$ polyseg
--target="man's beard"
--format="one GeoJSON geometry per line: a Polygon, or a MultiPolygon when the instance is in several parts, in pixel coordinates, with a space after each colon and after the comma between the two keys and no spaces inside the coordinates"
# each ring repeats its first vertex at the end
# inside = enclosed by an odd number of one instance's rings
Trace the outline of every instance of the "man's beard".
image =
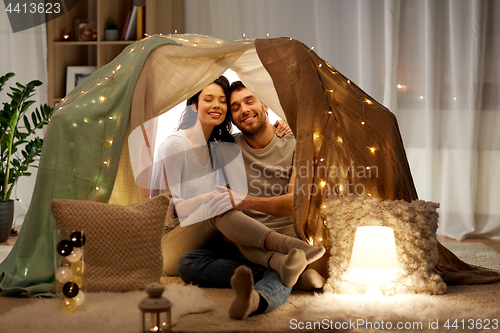
{"type": "Polygon", "coordinates": [[[258,121],[257,126],[254,127],[250,129],[243,128],[245,129],[240,129],[241,132],[244,136],[252,138],[258,137],[264,133],[266,129],[266,118],[263,120],[260,119],[260,116],[258,121]]]}

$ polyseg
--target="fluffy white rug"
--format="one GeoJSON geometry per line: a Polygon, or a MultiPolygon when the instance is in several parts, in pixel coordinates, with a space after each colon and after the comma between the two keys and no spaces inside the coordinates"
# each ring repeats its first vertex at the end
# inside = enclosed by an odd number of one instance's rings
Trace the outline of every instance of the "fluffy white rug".
{"type": "MultiPolygon", "coordinates": [[[[148,295],[144,292],[136,291],[124,293],[89,293],[84,303],[73,313],[64,313],[60,308],[61,299],[42,299],[34,303],[14,309],[0,317],[0,328],[1,333],[30,332],[46,333],[63,332],[80,333],[139,332],[141,315],[138,306],[139,301],[148,295]]],[[[166,286],[163,296],[172,302],[172,323],[176,323],[180,316],[191,313],[200,313],[212,310],[214,306],[213,302],[206,299],[201,288],[189,285],[174,284],[166,286]]]]}
{"type": "MultiPolygon", "coordinates": [[[[297,315],[296,328],[303,328],[312,331],[319,331],[332,328],[341,331],[347,331],[378,332],[388,330],[392,330],[408,332],[476,332],[483,331],[487,332],[500,331],[500,311],[495,309],[468,307],[459,307],[440,296],[420,295],[398,295],[390,297],[371,298],[360,295],[338,295],[330,293],[324,293],[306,301],[300,308],[297,315]]],[[[500,270],[500,254],[486,245],[478,243],[443,243],[449,249],[466,262],[492,269],[500,270]]]]}
{"type": "Polygon", "coordinates": [[[500,313],[497,309],[474,308],[459,308],[439,299],[439,296],[421,295],[398,295],[390,297],[370,298],[360,295],[340,295],[325,293],[307,301],[302,308],[295,324],[291,321],[291,328],[300,328],[312,331],[319,331],[327,329],[336,329],[340,331],[367,332],[377,332],[394,330],[408,332],[452,332],[456,331],[463,332],[496,331],[500,329],[500,313]]]}

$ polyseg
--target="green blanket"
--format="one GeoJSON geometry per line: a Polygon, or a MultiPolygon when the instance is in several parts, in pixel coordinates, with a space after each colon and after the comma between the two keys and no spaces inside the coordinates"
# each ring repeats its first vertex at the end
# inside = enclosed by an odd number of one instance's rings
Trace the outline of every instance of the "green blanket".
{"type": "Polygon", "coordinates": [[[0,265],[0,288],[4,296],[15,296],[26,293],[30,296],[53,296],[49,289],[55,277],[53,234],[56,227],[50,209],[51,199],[58,198],[108,202],[113,188],[129,118],[132,98],[137,79],[150,52],[159,46],[167,44],[180,45],[164,37],[150,37],[130,45],[112,61],[99,69],[71,92],[55,110],[46,134],[32,199],[19,236],[10,254],[0,265]]]}

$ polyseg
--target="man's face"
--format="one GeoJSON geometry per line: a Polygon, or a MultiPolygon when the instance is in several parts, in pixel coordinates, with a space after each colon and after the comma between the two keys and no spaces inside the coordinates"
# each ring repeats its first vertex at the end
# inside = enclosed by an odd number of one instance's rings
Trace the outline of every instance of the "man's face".
{"type": "Polygon", "coordinates": [[[267,113],[268,107],[255,97],[248,89],[245,88],[238,91],[233,91],[231,94],[230,107],[232,120],[236,127],[246,136],[252,137],[264,132],[268,124],[267,113]]]}

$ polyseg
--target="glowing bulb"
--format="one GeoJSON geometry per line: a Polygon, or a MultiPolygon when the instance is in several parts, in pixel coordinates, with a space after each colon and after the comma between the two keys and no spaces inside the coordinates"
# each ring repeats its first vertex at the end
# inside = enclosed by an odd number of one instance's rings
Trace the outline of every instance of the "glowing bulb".
{"type": "Polygon", "coordinates": [[[100,188],[97,186],[95,188],[98,192],[100,188]]]}
{"type": "Polygon", "coordinates": [[[321,158],[320,161],[324,161],[324,158],[321,158]]]}
{"type": "Polygon", "coordinates": [[[363,125],[366,123],[363,121],[360,123],[363,125]]]}
{"type": "Polygon", "coordinates": [[[366,99],[365,102],[370,105],[372,104],[372,101],[368,99],[366,99]]]}
{"type": "Polygon", "coordinates": [[[422,101],[424,97],[422,96],[420,96],[420,98],[422,101]]]}
{"type": "Polygon", "coordinates": [[[107,98],[104,96],[99,96],[99,100],[102,102],[106,100],[107,98]]]}
{"type": "Polygon", "coordinates": [[[331,111],[327,112],[331,115],[333,112],[331,111]]]}
{"type": "Polygon", "coordinates": [[[400,85],[399,83],[397,86],[398,89],[401,89],[402,87],[401,83],[400,85]]]}
{"type": "Polygon", "coordinates": [[[313,245],[314,242],[312,237],[310,237],[309,240],[310,245],[313,245]]]}
{"type": "Polygon", "coordinates": [[[314,48],[314,46],[310,48],[309,51],[312,51],[314,48]]]}
{"type": "Polygon", "coordinates": [[[326,208],[328,206],[324,205],[323,204],[323,208],[326,208]]]}
{"type": "Polygon", "coordinates": [[[120,64],[116,67],[116,71],[117,71],[121,68],[121,64],[120,64]]]}
{"type": "Polygon", "coordinates": [[[349,80],[347,80],[347,83],[350,84],[352,82],[349,80]]]}
{"type": "Polygon", "coordinates": [[[320,184],[321,187],[324,187],[326,185],[326,181],[321,181],[320,184]]]}
{"type": "MultiPolygon", "coordinates": [[[[376,149],[372,147],[369,148],[372,153],[374,153],[376,149]]],[[[369,167],[366,168],[369,169],[369,167]]]]}
{"type": "Polygon", "coordinates": [[[103,161],[103,164],[107,165],[109,163],[107,161],[103,161]]]}
{"type": "Polygon", "coordinates": [[[337,136],[337,142],[342,143],[343,143],[343,139],[339,136],[338,138],[337,136]]]}
{"type": "Polygon", "coordinates": [[[130,51],[131,54],[135,49],[136,48],[132,48],[130,51]]]}
{"type": "Polygon", "coordinates": [[[177,34],[177,29],[175,29],[174,32],[174,34],[177,34]]]}
{"type": "Polygon", "coordinates": [[[111,140],[108,141],[110,145],[111,144],[114,142],[111,140]]]}
{"type": "Polygon", "coordinates": [[[322,64],[319,64],[320,69],[322,66],[322,64]]]}
{"type": "Polygon", "coordinates": [[[111,116],[107,117],[111,120],[114,118],[111,116]]]}

